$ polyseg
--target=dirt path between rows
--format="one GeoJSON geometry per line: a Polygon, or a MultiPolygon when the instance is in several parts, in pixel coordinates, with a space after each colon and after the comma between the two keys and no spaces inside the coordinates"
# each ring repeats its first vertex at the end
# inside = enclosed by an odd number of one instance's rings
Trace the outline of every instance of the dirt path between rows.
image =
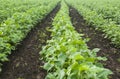
{"type": "Polygon", "coordinates": [[[27,36],[21,43],[21,45],[18,45],[16,50],[14,51],[12,51],[12,55],[9,56],[10,61],[5,63],[4,64],[2,70],[3,68],[3,70],[0,75],[0,79],[44,79],[46,74],[46,71],[43,69],[39,67],[43,65],[43,61],[41,61],[39,60],[40,56],[39,53],[41,49],[42,46],[46,44],[46,39],[47,41],[50,37],[50,33],[47,31],[47,27],[51,27],[52,25],[52,19],[53,19],[60,8],[60,4],[58,4],[54,10],[49,14],[33,29],[31,31],[27,36]]]}
{"type": "Polygon", "coordinates": [[[87,43],[89,48],[91,49],[95,48],[99,48],[101,49],[99,53],[97,54],[100,56],[104,56],[108,58],[108,60],[104,62],[102,62],[106,68],[108,68],[113,71],[114,74],[110,76],[110,79],[120,79],[120,62],[118,62],[118,60],[120,57],[120,49],[115,48],[111,43],[110,45],[110,41],[104,38],[103,33],[98,31],[95,31],[95,29],[85,24],[85,20],[82,19],[84,18],[80,15],[79,14],[74,8],[70,7],[69,11],[70,11],[71,20],[73,24],[73,25],[75,28],[79,33],[83,33],[85,36],[83,37],[87,38],[86,37],[90,38],[90,41],[87,43]]]}

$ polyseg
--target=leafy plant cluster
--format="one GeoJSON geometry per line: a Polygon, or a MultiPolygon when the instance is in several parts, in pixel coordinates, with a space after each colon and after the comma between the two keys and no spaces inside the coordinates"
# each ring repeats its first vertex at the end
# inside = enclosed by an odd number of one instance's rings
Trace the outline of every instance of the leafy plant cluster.
{"type": "MultiPolygon", "coordinates": [[[[45,17],[57,4],[57,2],[60,0],[56,0],[51,3],[49,2],[52,0],[47,0],[47,5],[45,5],[46,1],[40,1],[42,2],[39,2],[43,4],[39,6],[36,2],[36,5],[38,5],[37,7],[33,7],[29,9],[25,12],[17,12],[12,15],[12,17],[8,18],[2,23],[1,22],[0,28],[0,68],[2,64],[1,63],[2,62],[8,61],[7,55],[8,56],[10,53],[11,55],[11,50],[14,50],[16,45],[18,45],[21,40],[22,42],[23,37],[24,39],[25,37],[30,30],[34,27],[36,23],[45,17]]],[[[1,72],[1,67],[0,70],[1,72]]]]}
{"type": "Polygon", "coordinates": [[[81,5],[81,1],[77,0],[76,1],[76,2],[73,0],[69,0],[67,1],[69,4],[70,5],[77,9],[80,14],[84,16],[84,19],[88,22],[86,23],[95,27],[95,28],[102,31],[103,33],[104,31],[105,38],[106,38],[110,39],[112,43],[116,45],[118,47],[120,47],[120,30],[118,29],[120,29],[119,25],[118,25],[113,21],[109,19],[106,19],[102,16],[104,15],[102,15],[96,11],[95,10],[91,10],[90,7],[84,6],[90,3],[82,4],[81,5]]]}
{"type": "Polygon", "coordinates": [[[7,1],[3,1],[1,0],[0,3],[1,4],[0,7],[0,23],[1,23],[9,17],[11,17],[14,13],[19,12],[24,12],[33,7],[37,7],[41,5],[42,5],[42,1],[41,3],[42,0],[37,1],[39,0],[32,1],[34,0],[26,0],[25,2],[20,0],[15,1],[17,0],[14,0],[10,1],[12,0],[7,1]]]}
{"type": "Polygon", "coordinates": [[[46,62],[44,65],[44,69],[46,69],[48,73],[45,79],[108,79],[108,75],[111,74],[111,71],[105,68],[99,63],[97,62],[100,60],[106,60],[106,58],[98,57],[96,55],[99,50],[99,49],[96,48],[92,50],[89,50],[86,44],[86,39],[82,39],[83,34],[81,34],[77,33],[71,23],[69,15],[69,10],[66,4],[65,4],[63,0],[61,4],[61,8],[60,10],[57,14],[53,21],[53,27],[49,30],[52,32],[51,37],[52,37],[50,41],[49,39],[47,42],[47,45],[43,47],[42,51],[40,53],[43,57],[44,61],[46,62]]]}
{"type": "Polygon", "coordinates": [[[83,5],[88,8],[94,11],[95,11],[105,19],[110,20],[116,23],[116,24],[120,24],[120,9],[119,11],[120,5],[119,6],[120,0],[115,0],[117,1],[111,0],[100,0],[102,1],[94,0],[81,0],[80,4],[83,5]]]}

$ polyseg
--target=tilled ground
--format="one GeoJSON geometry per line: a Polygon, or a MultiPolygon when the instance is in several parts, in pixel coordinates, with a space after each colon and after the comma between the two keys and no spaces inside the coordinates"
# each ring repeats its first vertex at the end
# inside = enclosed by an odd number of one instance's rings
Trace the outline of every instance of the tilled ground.
{"type": "Polygon", "coordinates": [[[46,71],[40,67],[41,65],[42,67],[43,63],[44,62],[39,60],[40,56],[39,53],[41,49],[42,46],[46,44],[46,41],[50,38],[50,34],[47,30],[47,28],[52,26],[52,19],[53,19],[60,8],[60,4],[58,4],[54,10],[49,14],[38,24],[37,24],[35,28],[31,30],[31,31],[27,36],[21,43],[22,44],[18,45],[16,50],[14,51],[12,51],[12,53],[9,57],[9,62],[4,63],[3,68],[2,67],[3,71],[0,74],[0,79],[44,79],[46,74],[46,71]]]}
{"type": "MultiPolygon", "coordinates": [[[[44,79],[46,74],[46,71],[39,66],[42,66],[44,64],[42,60],[41,62],[39,59],[40,57],[39,53],[41,49],[42,46],[45,45],[47,40],[50,39],[50,32],[47,31],[47,28],[52,26],[52,19],[53,19],[60,8],[60,4],[58,4],[54,10],[49,14],[38,24],[37,24],[35,28],[31,30],[31,31],[27,36],[21,43],[22,44],[18,45],[16,50],[14,51],[12,51],[12,53],[9,57],[10,61],[5,63],[4,64],[2,69],[4,70],[0,73],[0,79],[44,79]]],[[[100,48],[101,49],[98,54],[99,56],[103,56],[108,58],[108,60],[104,62],[102,60],[102,62],[106,68],[108,68],[113,71],[114,74],[113,75],[112,74],[110,79],[120,79],[120,63],[118,60],[120,57],[120,49],[114,47],[114,45],[112,45],[108,39],[105,39],[102,32],[97,31],[93,28],[87,25],[86,25],[85,21],[81,15],[77,12],[77,10],[71,7],[69,8],[70,12],[71,20],[73,24],[73,25],[78,32],[84,34],[84,38],[90,38],[90,41],[87,43],[90,49],[96,48],[100,48]]]]}
{"type": "Polygon", "coordinates": [[[87,25],[86,25],[85,21],[81,15],[79,15],[79,14],[76,9],[75,9],[71,7],[70,7],[69,11],[70,11],[71,20],[73,24],[73,25],[78,32],[84,34],[85,39],[86,38],[90,38],[90,40],[87,44],[90,49],[96,48],[100,48],[101,49],[98,54],[98,56],[102,56],[107,57],[108,60],[104,62],[102,62],[106,68],[110,69],[115,74],[111,75],[111,78],[109,79],[120,79],[120,60],[119,62],[120,56],[120,49],[113,47],[115,46],[111,44],[109,40],[104,38],[103,33],[99,31],[97,31],[93,28],[87,25]]]}

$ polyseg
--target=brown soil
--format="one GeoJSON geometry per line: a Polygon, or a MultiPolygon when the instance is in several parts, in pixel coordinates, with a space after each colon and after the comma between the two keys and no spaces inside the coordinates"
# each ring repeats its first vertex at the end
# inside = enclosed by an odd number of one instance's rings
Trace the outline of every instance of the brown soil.
{"type": "Polygon", "coordinates": [[[4,63],[2,64],[4,64],[2,69],[3,69],[0,75],[0,79],[44,79],[46,74],[46,71],[39,66],[43,66],[43,61],[39,60],[40,56],[39,53],[41,49],[42,46],[46,44],[46,39],[47,41],[50,37],[50,33],[47,31],[47,27],[51,27],[52,25],[52,20],[55,16],[60,7],[60,3],[59,5],[57,5],[55,9],[49,14],[38,24],[37,25],[34,29],[32,29],[30,33],[28,33],[27,37],[22,41],[20,45],[18,45],[16,50],[14,51],[12,51],[12,55],[9,56],[9,60],[11,61],[4,63]]]}
{"type": "Polygon", "coordinates": [[[73,25],[75,28],[79,33],[83,33],[85,38],[88,37],[86,38],[90,38],[90,41],[87,43],[89,48],[91,49],[95,48],[99,48],[101,49],[98,54],[98,56],[102,56],[107,57],[108,60],[104,62],[101,62],[105,65],[103,66],[111,70],[112,70],[112,71],[114,74],[110,76],[110,79],[120,79],[120,49],[114,47],[114,45],[112,45],[108,39],[105,39],[102,32],[98,31],[91,27],[86,24],[85,25],[85,20],[83,18],[74,8],[70,7],[70,11],[69,9],[70,12],[71,20],[73,24],[73,25]]]}

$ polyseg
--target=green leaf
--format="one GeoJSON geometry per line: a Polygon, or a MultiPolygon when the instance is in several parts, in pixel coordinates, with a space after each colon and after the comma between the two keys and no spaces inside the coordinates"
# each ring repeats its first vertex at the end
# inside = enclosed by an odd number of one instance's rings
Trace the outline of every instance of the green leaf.
{"type": "Polygon", "coordinates": [[[46,62],[43,68],[47,70],[47,71],[51,70],[54,65],[55,64],[51,64],[48,62],[47,64],[46,62]]]}

